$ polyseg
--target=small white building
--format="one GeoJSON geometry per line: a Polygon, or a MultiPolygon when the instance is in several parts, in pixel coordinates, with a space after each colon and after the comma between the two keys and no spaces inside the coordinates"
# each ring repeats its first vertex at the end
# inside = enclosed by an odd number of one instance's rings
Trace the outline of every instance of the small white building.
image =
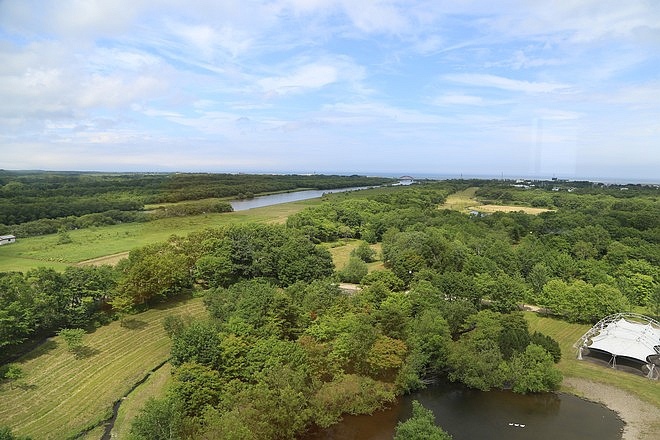
{"type": "Polygon", "coordinates": [[[0,245],[10,244],[15,242],[16,241],[16,237],[13,235],[1,235],[0,238],[0,245]]]}

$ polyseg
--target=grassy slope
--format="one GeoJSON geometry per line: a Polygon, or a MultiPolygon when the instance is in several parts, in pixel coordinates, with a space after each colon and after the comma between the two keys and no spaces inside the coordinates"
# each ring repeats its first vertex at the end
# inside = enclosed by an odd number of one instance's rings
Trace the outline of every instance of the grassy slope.
{"type": "Polygon", "coordinates": [[[526,312],[525,316],[529,323],[531,331],[539,331],[552,337],[559,342],[562,352],[562,359],[559,363],[559,367],[565,376],[569,376],[582,378],[611,385],[629,392],[654,405],[660,410],[660,382],[652,381],[643,377],[605,367],[588,361],[577,361],[576,352],[572,345],[591,327],[589,325],[573,324],[559,320],[540,316],[532,312],[526,312]]]}
{"type": "Polygon", "coordinates": [[[160,306],[134,317],[132,328],[122,328],[117,321],[85,336],[85,345],[91,353],[88,357],[77,359],[67,350],[63,341],[58,337],[52,338],[38,349],[21,359],[18,363],[26,374],[23,386],[11,389],[7,383],[0,386],[0,420],[11,427],[18,433],[41,439],[47,438],[61,439],[70,437],[108,417],[113,403],[121,397],[138,381],[169,356],[170,342],[162,327],[162,319],[169,314],[202,316],[206,314],[201,299],[197,298],[160,306]]]}
{"type": "Polygon", "coordinates": [[[164,241],[171,235],[185,235],[196,230],[230,224],[251,222],[274,223],[283,223],[287,217],[307,207],[320,203],[320,198],[303,201],[277,205],[245,211],[165,219],[144,223],[131,223],[70,231],[73,243],[57,245],[57,234],[20,239],[15,244],[0,246],[0,272],[13,270],[24,271],[33,267],[46,266],[58,269],[86,260],[123,252],[152,243],[164,241]]]}
{"type": "Polygon", "coordinates": [[[112,432],[113,438],[126,439],[130,431],[132,421],[149,398],[158,398],[165,394],[171,376],[172,368],[169,362],[153,373],[146,382],[140,385],[123,400],[118,413],[112,432]]]}

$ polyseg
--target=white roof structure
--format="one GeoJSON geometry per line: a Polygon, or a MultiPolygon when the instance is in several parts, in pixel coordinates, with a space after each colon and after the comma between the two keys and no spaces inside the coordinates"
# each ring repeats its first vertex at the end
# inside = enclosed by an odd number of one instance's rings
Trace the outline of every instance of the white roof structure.
{"type": "Polygon", "coordinates": [[[614,367],[617,357],[626,357],[648,365],[649,369],[653,370],[648,359],[648,355],[656,355],[660,353],[660,323],[647,316],[631,313],[620,313],[604,318],[591,328],[575,345],[581,352],[582,348],[596,349],[611,354],[614,367]]]}

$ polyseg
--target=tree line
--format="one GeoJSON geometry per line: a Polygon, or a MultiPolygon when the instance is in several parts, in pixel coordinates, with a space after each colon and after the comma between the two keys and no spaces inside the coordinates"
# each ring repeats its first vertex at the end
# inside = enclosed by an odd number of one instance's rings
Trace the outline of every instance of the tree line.
{"type": "Polygon", "coordinates": [[[202,199],[244,198],[264,193],[305,189],[324,189],[369,186],[391,183],[393,179],[358,176],[214,174],[198,173],[154,173],[150,174],[86,173],[70,172],[66,173],[0,171],[0,233],[23,237],[53,233],[59,230],[99,226],[135,221],[145,221],[166,216],[194,215],[209,212],[227,212],[230,208],[228,203],[217,200],[208,201],[202,199]],[[143,210],[146,204],[185,202],[181,207],[171,206],[152,215],[146,215],[143,210]]]}

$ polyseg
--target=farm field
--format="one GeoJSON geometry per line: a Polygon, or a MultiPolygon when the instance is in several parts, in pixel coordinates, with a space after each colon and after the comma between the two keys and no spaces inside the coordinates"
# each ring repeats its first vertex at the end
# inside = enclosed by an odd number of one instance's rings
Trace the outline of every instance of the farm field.
{"type": "MultiPolygon", "coordinates": [[[[85,355],[77,358],[67,350],[64,342],[58,337],[51,338],[41,346],[16,362],[26,375],[22,382],[12,386],[8,383],[0,384],[0,420],[19,434],[31,436],[36,439],[60,439],[76,437],[88,429],[98,432],[97,425],[109,417],[113,403],[122,397],[132,386],[169,357],[170,341],[162,326],[162,319],[171,314],[203,317],[206,313],[201,298],[193,298],[159,305],[152,309],[132,317],[127,326],[121,328],[118,321],[104,326],[85,336],[85,355]]],[[[134,408],[129,414],[134,415],[134,408]]]]}
{"type": "Polygon", "coordinates": [[[261,223],[284,223],[287,217],[307,207],[320,203],[320,198],[271,206],[244,211],[162,219],[143,223],[130,223],[69,231],[72,243],[58,244],[57,234],[19,239],[16,243],[0,247],[0,271],[24,271],[31,268],[46,266],[61,270],[67,266],[94,259],[125,253],[134,248],[144,246],[151,243],[164,241],[172,235],[185,235],[196,230],[238,223],[256,222],[261,223]]]}

